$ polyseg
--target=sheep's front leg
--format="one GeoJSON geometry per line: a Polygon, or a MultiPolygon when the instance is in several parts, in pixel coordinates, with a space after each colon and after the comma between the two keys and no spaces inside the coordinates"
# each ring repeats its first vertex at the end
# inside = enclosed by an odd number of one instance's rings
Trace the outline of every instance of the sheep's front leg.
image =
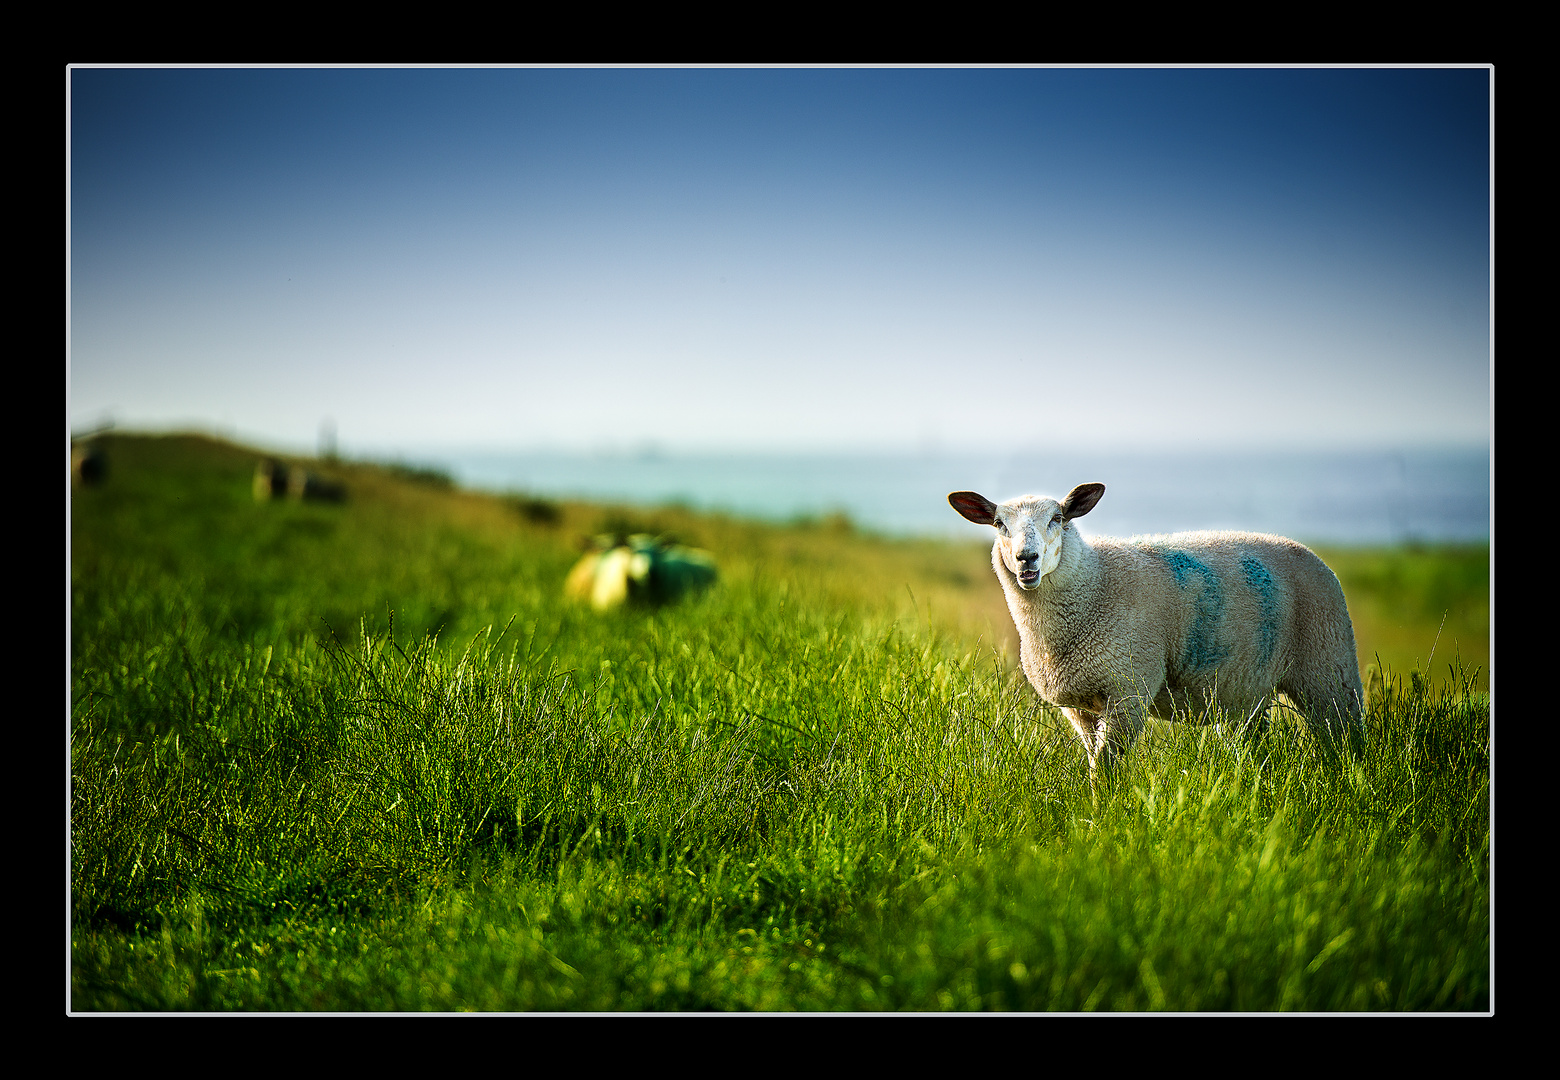
{"type": "Polygon", "coordinates": [[[1061,710],[1069,721],[1082,742],[1089,760],[1091,772],[1095,769],[1104,730],[1100,715],[1095,712],[1079,708],[1065,707],[1061,710]]]}
{"type": "Polygon", "coordinates": [[[1111,701],[1100,699],[1093,709],[1066,708],[1062,710],[1083,742],[1090,763],[1091,787],[1097,796],[1102,782],[1107,784],[1119,763],[1144,728],[1146,710],[1142,702],[1134,697],[1111,701]]]}

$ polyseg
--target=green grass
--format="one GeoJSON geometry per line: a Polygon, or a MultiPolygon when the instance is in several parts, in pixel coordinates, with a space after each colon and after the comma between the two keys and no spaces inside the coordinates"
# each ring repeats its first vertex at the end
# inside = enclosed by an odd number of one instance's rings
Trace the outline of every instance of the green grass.
{"type": "MultiPolygon", "coordinates": [[[[1291,724],[1253,748],[1206,727],[1156,724],[1097,803],[1079,744],[1014,671],[1011,630],[982,548],[873,538],[836,521],[776,528],[670,509],[650,513],[477,496],[369,465],[318,466],[349,485],[346,504],[254,503],[249,485],[256,454],[208,439],[109,438],[109,480],[72,500],[71,1003],[73,1010],[1489,1010],[1489,662],[1459,639],[1460,671],[1389,667],[1369,705],[1370,748],[1356,760],[1332,761],[1291,724]],[[713,550],[722,570],[717,587],[681,605],[600,615],[563,603],[562,580],[592,532],[627,525],[713,550]]],[[[1369,609],[1433,641],[1442,609],[1488,616],[1487,553],[1419,551],[1330,553],[1370,650],[1369,609]]]]}

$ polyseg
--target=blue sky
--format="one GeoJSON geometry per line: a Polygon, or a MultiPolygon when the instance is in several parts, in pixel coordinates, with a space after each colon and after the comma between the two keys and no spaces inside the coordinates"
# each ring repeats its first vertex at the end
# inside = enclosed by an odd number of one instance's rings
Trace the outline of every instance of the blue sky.
{"type": "Polygon", "coordinates": [[[1490,72],[1474,69],[395,70],[85,68],[70,76],[70,425],[202,429],[281,448],[312,449],[327,417],[347,453],[437,447],[803,451],[940,448],[1483,445],[1490,439],[1490,72]]]}

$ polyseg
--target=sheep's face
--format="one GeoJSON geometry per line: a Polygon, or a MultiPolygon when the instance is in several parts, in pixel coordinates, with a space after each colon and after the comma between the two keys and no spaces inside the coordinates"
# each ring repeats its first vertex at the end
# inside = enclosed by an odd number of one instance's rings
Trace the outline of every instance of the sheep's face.
{"type": "Polygon", "coordinates": [[[993,523],[998,533],[997,543],[1003,563],[1015,577],[1020,587],[1026,591],[1037,589],[1042,579],[1059,565],[1068,522],[1062,506],[1052,499],[1029,496],[996,506],[993,523]]]}
{"type": "Polygon", "coordinates": [[[950,493],[949,503],[969,521],[993,526],[998,533],[997,550],[1003,563],[1023,590],[1030,591],[1038,588],[1043,578],[1060,564],[1070,520],[1088,513],[1104,494],[1104,484],[1092,483],[1076,486],[1063,502],[1037,496],[1026,496],[997,505],[974,491],[950,493]]]}

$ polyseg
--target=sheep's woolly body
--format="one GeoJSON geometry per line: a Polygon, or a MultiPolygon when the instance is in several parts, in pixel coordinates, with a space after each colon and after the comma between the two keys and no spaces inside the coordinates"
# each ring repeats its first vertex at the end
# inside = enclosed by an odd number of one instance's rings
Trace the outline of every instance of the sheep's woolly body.
{"type": "MultiPolygon", "coordinates": [[[[1339,724],[1360,735],[1362,694],[1352,626],[1338,579],[1309,548],[1286,538],[1241,532],[1196,532],[1121,539],[1083,539],[1069,519],[1089,511],[1104,487],[1085,484],[1063,503],[1031,496],[998,505],[982,500],[999,532],[992,560],[1020,636],[1022,669],[1042,698],[1061,707],[1084,742],[1092,765],[1111,761],[1132,744],[1149,715],[1183,720],[1200,716],[1210,702],[1242,718],[1259,717],[1277,689],[1299,705],[1314,728],[1339,724]]],[[[975,521],[983,518],[950,497],[957,509],[975,521]]]]}

